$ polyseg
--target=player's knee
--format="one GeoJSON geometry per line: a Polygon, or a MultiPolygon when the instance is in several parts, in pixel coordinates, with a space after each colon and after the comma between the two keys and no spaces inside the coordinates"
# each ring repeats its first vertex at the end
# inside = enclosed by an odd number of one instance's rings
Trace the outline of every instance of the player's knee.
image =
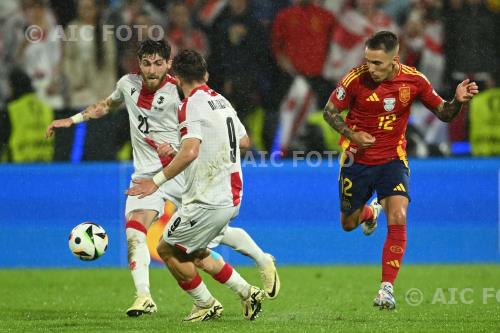
{"type": "Polygon", "coordinates": [[[351,215],[352,216],[342,216],[341,219],[341,224],[344,231],[349,232],[357,228],[357,218],[355,218],[351,215]]]}
{"type": "Polygon", "coordinates": [[[387,216],[388,224],[391,225],[405,225],[406,223],[406,212],[401,210],[402,211],[398,211],[392,212],[387,216]]]}
{"type": "Polygon", "coordinates": [[[161,240],[158,245],[157,248],[158,255],[165,261],[174,255],[173,254],[172,247],[163,240],[161,240]]]}
{"type": "Polygon", "coordinates": [[[205,271],[206,272],[210,272],[211,270],[212,263],[210,259],[206,259],[210,257],[210,250],[206,249],[202,250],[199,250],[195,251],[191,254],[192,260],[196,267],[205,271]]]}
{"type": "Polygon", "coordinates": [[[350,224],[342,224],[342,227],[344,231],[349,232],[357,228],[355,227],[357,226],[350,224]]]}

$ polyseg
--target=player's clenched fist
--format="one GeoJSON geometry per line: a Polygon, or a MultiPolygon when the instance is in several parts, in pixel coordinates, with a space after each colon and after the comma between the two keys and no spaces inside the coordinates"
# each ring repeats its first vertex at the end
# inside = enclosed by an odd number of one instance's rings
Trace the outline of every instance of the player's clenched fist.
{"type": "Polygon", "coordinates": [[[360,148],[368,148],[374,144],[375,142],[375,137],[366,132],[362,131],[357,131],[359,132],[354,132],[351,137],[351,140],[360,148]]]}
{"type": "Polygon", "coordinates": [[[162,143],[164,144],[159,144],[157,148],[157,152],[160,157],[164,157],[173,156],[177,153],[177,151],[171,144],[167,143],[162,143]]]}

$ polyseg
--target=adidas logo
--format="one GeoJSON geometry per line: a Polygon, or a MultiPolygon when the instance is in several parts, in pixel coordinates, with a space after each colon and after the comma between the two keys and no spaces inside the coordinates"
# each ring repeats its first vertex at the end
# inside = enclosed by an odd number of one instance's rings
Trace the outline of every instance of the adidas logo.
{"type": "Polygon", "coordinates": [[[393,190],[393,191],[400,192],[406,192],[406,190],[403,184],[401,182],[400,184],[396,186],[393,190]]]}
{"type": "Polygon", "coordinates": [[[395,268],[400,268],[400,262],[397,260],[390,260],[392,261],[388,261],[385,263],[395,268]]]}
{"type": "Polygon", "coordinates": [[[375,92],[371,94],[366,100],[367,101],[380,101],[376,93],[375,92]]]}

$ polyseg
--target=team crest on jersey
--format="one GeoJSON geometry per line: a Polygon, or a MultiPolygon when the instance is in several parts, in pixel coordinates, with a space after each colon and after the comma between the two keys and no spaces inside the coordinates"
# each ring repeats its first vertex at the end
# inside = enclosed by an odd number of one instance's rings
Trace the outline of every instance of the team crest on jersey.
{"type": "Polygon", "coordinates": [[[396,102],[396,99],[394,98],[384,98],[383,103],[384,101],[384,109],[389,112],[394,110],[396,102]]]}
{"type": "Polygon", "coordinates": [[[155,97],[155,102],[153,105],[153,110],[156,111],[160,112],[164,111],[164,109],[163,107],[165,103],[166,99],[166,97],[162,95],[161,95],[156,98],[155,97]]]}
{"type": "Polygon", "coordinates": [[[399,99],[403,104],[407,104],[410,101],[411,93],[410,87],[406,86],[403,86],[399,88],[399,99]]]}
{"type": "Polygon", "coordinates": [[[338,86],[340,87],[337,87],[336,92],[336,98],[340,101],[344,100],[345,96],[346,96],[346,92],[344,88],[342,86],[338,86]]]}

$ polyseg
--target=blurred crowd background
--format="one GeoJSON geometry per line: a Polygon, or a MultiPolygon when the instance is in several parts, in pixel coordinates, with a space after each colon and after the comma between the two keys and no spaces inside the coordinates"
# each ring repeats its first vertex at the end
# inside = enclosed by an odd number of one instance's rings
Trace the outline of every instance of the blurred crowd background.
{"type": "Polygon", "coordinates": [[[338,151],[338,135],[324,123],[321,111],[338,80],[352,68],[362,63],[365,39],[378,30],[396,31],[401,40],[401,62],[415,67],[426,75],[440,95],[451,100],[457,84],[466,77],[476,81],[482,91],[451,124],[442,123],[420,104],[414,104],[407,133],[409,155],[420,157],[443,156],[500,156],[500,0],[272,0],[121,0],[1,0],[0,5],[0,161],[5,162],[127,160],[131,158],[127,112],[115,112],[102,119],[57,132],[54,140],[45,140],[45,127],[54,119],[65,118],[108,96],[121,75],[139,70],[136,55],[138,42],[150,35],[167,40],[172,46],[174,55],[182,49],[196,49],[207,58],[210,72],[210,86],[227,97],[238,112],[252,138],[255,150],[271,152],[281,151],[285,157],[292,151],[338,151]]]}

